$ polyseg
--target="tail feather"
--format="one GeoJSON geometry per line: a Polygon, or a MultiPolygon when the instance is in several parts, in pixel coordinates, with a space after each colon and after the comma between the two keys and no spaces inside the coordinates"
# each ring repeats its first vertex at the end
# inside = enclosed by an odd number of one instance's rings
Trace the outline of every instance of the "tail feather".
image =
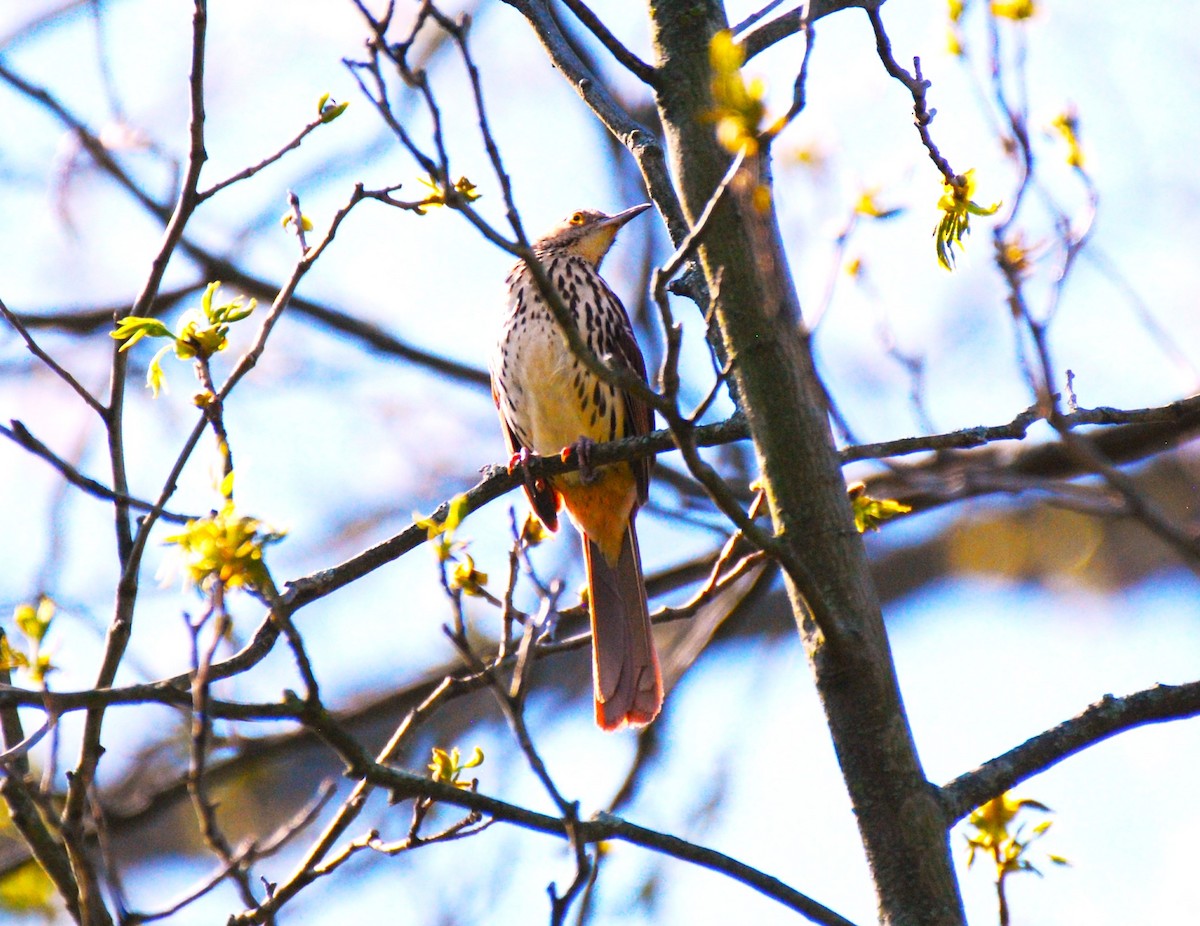
{"type": "Polygon", "coordinates": [[[593,637],[593,674],[597,725],[606,730],[614,730],[626,725],[640,726],[650,723],[660,711],[663,700],[661,675],[651,630],[636,533],[631,517],[616,564],[609,563],[595,542],[585,537],[584,545],[588,579],[591,622],[593,637]]]}

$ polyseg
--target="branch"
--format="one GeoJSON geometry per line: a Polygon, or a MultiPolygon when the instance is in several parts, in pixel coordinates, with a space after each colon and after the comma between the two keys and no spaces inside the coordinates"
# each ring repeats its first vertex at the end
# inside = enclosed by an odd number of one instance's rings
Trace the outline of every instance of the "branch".
{"type": "Polygon", "coordinates": [[[942,175],[946,184],[956,186],[963,183],[940,151],[930,135],[928,127],[934,117],[927,104],[926,93],[931,83],[922,76],[919,58],[914,58],[914,73],[910,73],[897,62],[892,51],[890,40],[885,31],[877,5],[865,5],[876,40],[878,56],[889,74],[908,88],[913,100],[914,123],[932,161],[942,175]]]}
{"type": "Polygon", "coordinates": [[[1133,479],[1113,465],[1088,439],[1060,425],[1059,416],[1056,412],[1051,419],[1058,430],[1068,452],[1077,457],[1083,466],[1098,474],[1124,499],[1128,512],[1149,530],[1173,548],[1194,571],[1200,561],[1200,541],[1194,533],[1176,526],[1161,508],[1138,489],[1133,479]]]}
{"type": "Polygon", "coordinates": [[[642,60],[627,49],[612,33],[597,15],[580,0],[563,0],[564,3],[613,56],[623,66],[646,84],[656,86],[658,76],[655,68],[642,60]]]}
{"type": "Polygon", "coordinates": [[[299,148],[304,138],[322,125],[327,123],[323,115],[319,116],[310,122],[282,147],[256,164],[246,167],[227,178],[196,194],[198,202],[203,202],[229,186],[253,176],[280,159],[289,151],[299,148]]]}
{"type": "MultiPolygon", "coordinates": [[[[129,301],[122,299],[119,303],[83,308],[78,307],[55,311],[13,313],[28,330],[48,330],[77,335],[89,335],[101,330],[109,330],[115,318],[127,314],[129,310],[129,301]]],[[[146,312],[150,317],[161,317],[167,310],[187,297],[204,290],[207,282],[199,282],[167,291],[160,290],[146,312]]]]}
{"type": "MultiPolygon", "coordinates": [[[[1157,451],[1166,443],[1200,428],[1200,395],[1163,406],[1132,410],[1106,408],[1084,409],[1063,418],[1072,427],[1088,424],[1127,425],[1099,435],[1101,446],[1112,459],[1129,459],[1128,454],[1115,454],[1106,447],[1132,437],[1143,451],[1148,446],[1157,451]]],[[[411,525],[403,531],[339,565],[292,581],[283,597],[283,604],[293,611],[323,597],[417,547],[427,540],[427,530],[411,525]]],[[[968,428],[951,432],[845,448],[840,453],[842,464],[862,459],[882,459],[923,452],[979,447],[1000,440],[1022,440],[1038,415],[1027,410],[1006,425],[968,428]]],[[[676,448],[671,431],[664,429],[648,435],[595,445],[591,458],[595,465],[632,460],[676,448]]],[[[482,480],[465,492],[466,513],[474,511],[522,484],[521,478],[498,466],[490,468],[482,480]]],[[[1059,445],[1033,447],[1018,463],[1019,471],[1035,470],[1044,475],[1070,476],[1073,472],[1059,445]]],[[[694,429],[696,447],[715,446],[747,439],[749,431],[743,418],[736,415],[724,421],[694,429]]],[[[573,456],[566,463],[556,457],[530,457],[529,470],[534,479],[557,475],[579,468],[573,456]]],[[[450,510],[447,500],[430,517],[442,520],[450,510]]]]}
{"type": "MultiPolygon", "coordinates": [[[[61,895],[72,918],[78,920],[80,912],[78,885],[65,848],[55,839],[29,791],[27,780],[30,770],[27,755],[20,753],[9,759],[0,778],[0,794],[6,805],[12,825],[25,841],[30,853],[50,878],[61,895]]],[[[7,752],[25,740],[21,719],[15,705],[0,708],[0,743],[7,752]]],[[[0,685],[7,686],[11,681],[11,671],[6,665],[0,665],[0,685]]],[[[0,629],[0,640],[4,640],[4,632],[0,629]]]]}
{"type": "Polygon", "coordinates": [[[525,16],[555,66],[614,137],[618,139],[635,158],[650,196],[657,206],[665,222],[672,241],[678,243],[687,234],[689,229],[667,167],[662,144],[654,133],[632,118],[618,103],[605,83],[597,78],[573,50],[546,6],[545,0],[504,0],[511,6],[525,16]]]}
{"type": "MultiPolygon", "coordinates": [[[[151,270],[129,314],[140,315],[155,300],[168,264],[198,203],[196,193],[200,172],[207,157],[204,146],[204,83],[207,24],[206,0],[194,0],[192,17],[191,68],[189,79],[189,152],[186,172],[174,211],[167,222],[163,240],[151,264],[151,270]]],[[[80,909],[84,921],[95,926],[104,926],[112,922],[100,891],[95,869],[84,845],[83,820],[85,806],[103,750],[100,742],[104,713],[103,707],[88,710],[82,735],[77,766],[69,781],[62,817],[62,835],[78,882],[80,909]]],[[[137,575],[143,546],[135,543],[127,505],[119,499],[113,504],[120,574],[113,616],[110,622],[95,688],[110,687],[125,653],[131,632],[137,589],[137,575]]],[[[123,423],[124,402],[128,356],[120,344],[113,343],[110,397],[105,417],[115,493],[128,494],[123,423]]],[[[143,521],[138,533],[143,536],[154,518],[153,510],[143,521]]]]}
{"type": "MultiPolygon", "coordinates": [[[[415,364],[454,380],[486,389],[491,381],[487,371],[413,346],[377,325],[304,297],[293,296],[289,310],[314,320],[339,333],[357,340],[370,348],[415,364]]],[[[272,298],[277,292],[277,287],[239,268],[224,258],[219,257],[185,239],[182,245],[187,254],[203,266],[206,278],[221,280],[230,285],[239,287],[249,296],[272,298]]]]}
{"type": "Polygon", "coordinates": [[[1160,685],[1120,698],[1106,695],[1079,714],[943,786],[939,791],[949,827],[982,804],[999,796],[1021,781],[1046,770],[1069,756],[1119,733],[1145,724],[1190,718],[1200,715],[1200,681],[1177,686],[1160,685]]]}
{"type": "Polygon", "coordinates": [[[80,384],[77,379],[36,343],[19,317],[14,314],[0,299],[0,313],[18,333],[25,342],[30,352],[45,364],[79,395],[81,399],[102,417],[107,413],[102,403],[80,384]]]}
{"type": "MultiPolygon", "coordinates": [[[[96,707],[131,706],[150,704],[187,708],[193,703],[189,689],[191,672],[150,682],[103,689],[84,689],[76,691],[43,691],[0,683],[0,711],[13,707],[37,708],[57,716],[96,707]]],[[[339,722],[352,726],[385,711],[424,699],[440,685],[451,685],[451,698],[477,691],[489,685],[486,677],[476,672],[465,671],[444,677],[440,672],[356,709],[338,715],[339,722]]],[[[659,608],[650,615],[655,625],[688,620],[752,572],[757,573],[762,555],[752,553],[718,576],[714,571],[704,587],[683,604],[659,608]]],[[[208,710],[213,718],[242,721],[301,720],[302,710],[290,701],[244,702],[209,699],[208,710]]],[[[208,673],[211,682],[244,673],[261,661],[279,634],[279,621],[269,614],[254,638],[242,651],[222,662],[214,663],[208,673]]],[[[537,659],[587,648],[591,640],[590,630],[561,639],[536,643],[537,659]]],[[[304,730],[257,739],[250,752],[255,757],[307,735],[304,730]]],[[[559,611],[559,620],[586,618],[586,606],[582,604],[559,611]]],[[[509,653],[495,667],[508,666],[518,657],[509,653]]],[[[227,760],[220,767],[236,762],[245,755],[227,760]]]]}
{"type": "MultiPolygon", "coordinates": [[[[58,456],[32,434],[20,421],[12,420],[9,427],[0,424],[0,433],[33,455],[44,460],[57,470],[67,481],[89,495],[105,501],[119,501],[131,508],[143,511],[154,511],[155,505],[127,494],[116,492],[98,481],[81,473],[74,467],[58,456]]],[[[182,524],[190,520],[189,516],[163,510],[160,516],[168,522],[182,524]]]]}
{"type": "MultiPolygon", "coordinates": [[[[746,61],[782,40],[804,30],[806,20],[810,24],[825,16],[847,8],[860,7],[868,10],[877,9],[882,0],[811,0],[759,27],[745,37],[740,44],[746,61]]],[[[734,31],[741,32],[760,17],[755,16],[738,25],[734,31]]]]}
{"type": "MultiPolygon", "coordinates": [[[[413,347],[375,325],[304,298],[293,298],[292,304],[296,312],[314,319],[338,332],[357,338],[372,348],[418,364],[455,379],[484,387],[490,382],[486,371],[413,347]]],[[[171,211],[143,190],[114,159],[98,136],[45,89],[29,82],[0,61],[0,79],[49,112],[78,138],[99,167],[151,214],[161,221],[168,221],[171,211]]],[[[142,306],[139,299],[137,315],[154,315],[151,305],[162,310],[182,296],[203,289],[207,282],[216,279],[241,288],[249,295],[272,299],[277,290],[273,285],[244,271],[229,261],[183,237],[179,242],[180,249],[201,266],[207,279],[202,283],[166,294],[156,294],[150,305],[142,306]]],[[[106,309],[70,317],[61,327],[83,333],[109,325],[113,312],[106,309]]],[[[26,325],[42,327],[57,324],[57,320],[44,316],[23,316],[26,325]]],[[[125,307],[119,307],[122,314],[130,311],[125,307]]]]}
{"type": "MultiPolygon", "coordinates": [[[[613,816],[601,814],[595,818],[574,824],[576,836],[581,842],[590,844],[616,839],[646,848],[726,875],[824,926],[854,926],[851,922],[807,896],[775,878],[719,852],[658,831],[645,828],[613,816]]],[[[463,789],[370,761],[364,754],[351,758],[366,781],[391,791],[395,800],[423,798],[476,811],[488,817],[547,834],[569,839],[568,824],[559,817],[540,813],[473,791],[463,789]]],[[[230,926],[260,922],[258,911],[250,910],[229,919],[230,926]]]]}

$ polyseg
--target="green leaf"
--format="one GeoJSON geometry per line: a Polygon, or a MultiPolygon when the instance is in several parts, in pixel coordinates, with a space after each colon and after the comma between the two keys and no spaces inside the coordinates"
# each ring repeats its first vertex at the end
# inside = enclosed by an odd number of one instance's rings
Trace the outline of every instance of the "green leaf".
{"type": "Polygon", "coordinates": [[[134,316],[130,315],[123,318],[118,321],[116,329],[110,333],[110,337],[116,340],[126,341],[119,350],[123,353],[144,337],[157,337],[174,338],[173,334],[162,322],[155,318],[134,316]]]}
{"type": "Polygon", "coordinates": [[[161,389],[165,388],[165,377],[161,362],[162,357],[171,349],[172,345],[167,345],[158,351],[152,359],[147,369],[147,387],[151,389],[153,397],[157,398],[161,389]]]}
{"type": "Polygon", "coordinates": [[[14,609],[14,621],[23,634],[33,642],[39,643],[43,640],[55,613],[56,607],[52,599],[42,595],[36,608],[32,605],[27,604],[19,605],[14,609]]]}
{"type": "Polygon", "coordinates": [[[212,281],[207,286],[201,300],[202,309],[206,317],[210,316],[213,297],[221,285],[220,281],[212,281]]]}
{"type": "Polygon", "coordinates": [[[910,512],[912,507],[892,499],[879,499],[868,496],[863,492],[861,483],[851,487],[851,498],[856,528],[861,533],[871,530],[878,530],[880,525],[885,521],[910,512]]]}
{"type": "Polygon", "coordinates": [[[325,93],[319,98],[317,110],[319,118],[321,123],[327,124],[333,121],[337,118],[345,111],[349,104],[349,102],[338,103],[332,99],[331,94],[325,93]]]}

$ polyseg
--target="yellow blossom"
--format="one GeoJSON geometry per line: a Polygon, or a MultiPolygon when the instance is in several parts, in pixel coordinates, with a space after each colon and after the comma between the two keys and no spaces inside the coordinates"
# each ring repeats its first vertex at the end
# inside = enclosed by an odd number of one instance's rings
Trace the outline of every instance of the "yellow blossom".
{"type": "Polygon", "coordinates": [[[878,530],[883,522],[912,511],[912,507],[892,499],[877,499],[865,494],[865,485],[861,482],[855,482],[848,487],[848,493],[851,500],[856,528],[860,534],[870,530],[878,530]]]}
{"type": "Polygon", "coordinates": [[[433,780],[462,789],[471,789],[471,783],[459,780],[463,771],[480,766],[484,760],[484,755],[480,747],[475,747],[469,760],[462,762],[459,749],[455,747],[450,751],[435,747],[432,751],[432,761],[428,766],[433,780]]]}
{"type": "Polygon", "coordinates": [[[1068,148],[1067,164],[1074,168],[1082,169],[1084,165],[1084,158],[1079,139],[1079,127],[1078,116],[1074,108],[1070,107],[1053,120],[1052,126],[1062,137],[1066,141],[1068,148]]]}
{"type": "Polygon", "coordinates": [[[991,7],[992,14],[999,18],[1004,18],[1016,21],[1022,21],[1033,17],[1037,11],[1036,3],[1032,0],[992,0],[991,7]]]}
{"type": "Polygon", "coordinates": [[[482,194],[478,193],[476,185],[465,176],[461,176],[449,190],[442,186],[437,177],[419,178],[421,184],[427,188],[429,192],[416,210],[420,214],[424,214],[424,209],[444,206],[454,200],[470,203],[480,199],[482,194]]]}
{"type": "Polygon", "coordinates": [[[461,561],[457,562],[451,572],[449,582],[451,589],[460,589],[466,594],[472,596],[481,596],[485,595],[484,588],[488,580],[488,575],[476,569],[473,558],[469,554],[463,553],[461,561]]]}
{"type": "Polygon", "coordinates": [[[745,54],[729,30],[721,30],[714,35],[710,43],[710,64],[712,71],[711,89],[714,105],[704,118],[715,123],[718,141],[728,150],[734,153],[744,150],[748,156],[757,153],[759,129],[765,110],[762,100],[765,91],[761,80],[755,79],[747,83],[741,72],[745,54]]]}
{"type": "Polygon", "coordinates": [[[878,188],[871,188],[862,190],[853,210],[859,215],[885,220],[894,217],[904,210],[899,207],[884,207],[877,201],[878,188]]]}
{"type": "Polygon", "coordinates": [[[182,531],[166,538],[164,542],[178,546],[183,556],[185,573],[189,583],[207,593],[219,585],[228,588],[243,587],[262,590],[269,585],[269,577],[263,558],[263,549],[267,544],[282,539],[283,533],[269,529],[258,519],[238,515],[231,500],[227,500],[220,510],[206,517],[190,521],[182,531]]]}
{"type": "Polygon", "coordinates": [[[965,174],[955,177],[953,182],[943,182],[943,192],[937,207],[943,212],[935,231],[938,261],[946,270],[952,270],[955,262],[954,245],[962,245],[962,237],[969,232],[970,215],[986,216],[994,214],[1001,204],[997,202],[988,207],[983,207],[973,201],[975,190],[974,170],[969,170],[965,174]]]}
{"type": "Polygon", "coordinates": [[[248,317],[256,308],[256,300],[252,299],[244,306],[242,296],[214,306],[214,299],[221,282],[210,282],[202,296],[200,309],[186,312],[181,320],[178,332],[174,333],[162,322],[155,318],[130,315],[119,320],[116,329],[109,334],[113,339],[124,342],[119,350],[125,352],[144,337],[169,339],[170,343],[155,354],[147,369],[147,384],[156,398],[165,381],[160,360],[172,346],[178,358],[206,360],[227,347],[229,326],[248,317]]]}
{"type": "MultiPolygon", "coordinates": [[[[1049,814],[1050,809],[1038,801],[1015,797],[1011,791],[1006,793],[982,805],[970,814],[968,821],[968,866],[972,865],[977,852],[990,856],[996,867],[997,881],[1002,882],[1007,875],[1023,871],[1039,873],[1032,863],[1025,857],[1031,845],[1051,828],[1052,820],[1043,820],[1026,833],[1023,825],[1012,826],[1018,815],[1027,808],[1049,814]]],[[[1055,864],[1064,865],[1069,864],[1062,856],[1049,854],[1048,859],[1055,864]]]]}

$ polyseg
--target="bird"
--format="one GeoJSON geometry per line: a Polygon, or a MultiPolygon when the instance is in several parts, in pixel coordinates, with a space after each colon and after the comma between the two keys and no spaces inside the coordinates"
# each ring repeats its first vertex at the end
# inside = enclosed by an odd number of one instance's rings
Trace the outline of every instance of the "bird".
{"type": "MultiPolygon", "coordinates": [[[[646,726],[658,715],[663,702],[662,678],[650,624],[635,522],[638,509],[646,503],[651,464],[649,458],[591,467],[588,449],[596,443],[649,433],[653,413],[641,399],[600,379],[572,352],[526,261],[520,260],[507,276],[507,312],[490,365],[492,391],[510,456],[510,472],[527,461],[530,454],[542,456],[578,454],[581,469],[542,480],[531,478],[525,465],[524,488],[536,516],[549,531],[557,530],[559,509],[564,509],[583,537],[592,643],[595,722],[604,730],[646,726]]],[[[646,366],[625,307],[597,271],[620,229],[651,206],[648,202],[611,215],[592,209],[576,211],[530,246],[592,353],[613,365],[630,370],[646,382],[646,366]]]]}

